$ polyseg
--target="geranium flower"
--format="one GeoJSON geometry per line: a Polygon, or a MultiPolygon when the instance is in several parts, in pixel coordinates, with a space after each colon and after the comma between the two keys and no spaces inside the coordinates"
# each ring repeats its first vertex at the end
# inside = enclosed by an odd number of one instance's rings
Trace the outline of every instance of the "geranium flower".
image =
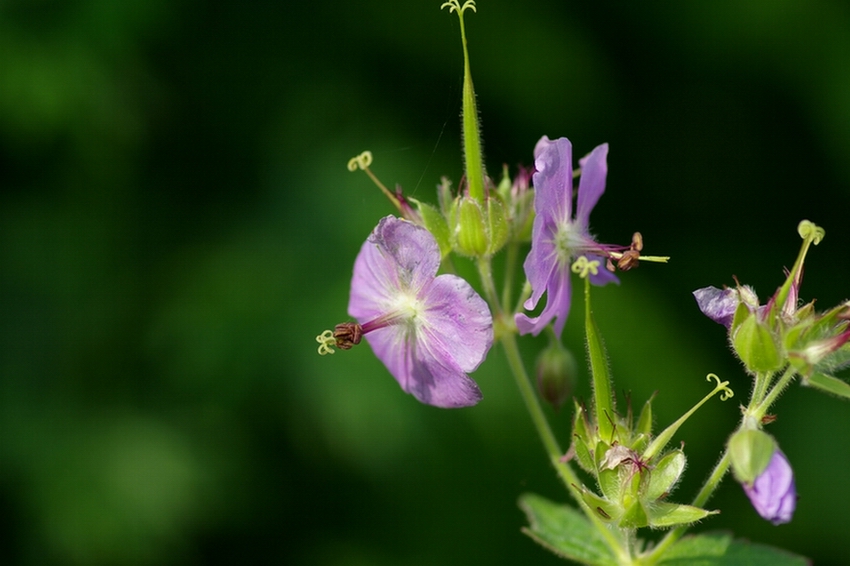
{"type": "Polygon", "coordinates": [[[745,492],[759,515],[777,525],[789,522],[795,509],[797,497],[792,469],[787,459],[781,451],[777,449],[774,453],[767,467],[754,481],[752,485],[742,484],[745,492]]]}
{"type": "Polygon", "coordinates": [[[437,275],[441,256],[437,241],[427,229],[389,215],[382,219],[364,244],[355,262],[348,313],[360,323],[360,328],[375,353],[404,390],[423,403],[446,408],[464,407],[476,404],[483,397],[477,385],[467,374],[475,370],[484,359],[493,342],[493,321],[488,305],[464,279],[450,274],[437,275]]]}
{"type": "MultiPolygon", "coordinates": [[[[524,263],[525,272],[533,292],[523,306],[528,310],[534,310],[545,292],[547,296],[545,306],[538,316],[533,318],[519,312],[514,318],[520,334],[537,334],[556,318],[554,330],[560,337],[570,309],[571,295],[571,265],[578,256],[585,255],[590,260],[599,260],[603,266],[609,251],[623,248],[598,244],[589,232],[589,214],[604,191],[607,173],[607,144],[600,145],[582,160],[575,215],[572,210],[573,192],[573,176],[571,143],[566,137],[553,141],[544,136],[537,144],[534,151],[536,171],[533,176],[535,217],[533,225],[531,250],[524,263]]],[[[603,267],[590,275],[591,282],[600,285],[619,281],[615,275],[603,267]]]]}

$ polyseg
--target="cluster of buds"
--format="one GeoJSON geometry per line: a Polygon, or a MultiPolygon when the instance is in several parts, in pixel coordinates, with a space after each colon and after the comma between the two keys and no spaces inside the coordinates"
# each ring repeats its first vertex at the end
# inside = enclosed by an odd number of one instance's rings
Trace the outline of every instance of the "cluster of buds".
{"type": "Polygon", "coordinates": [[[738,284],[736,288],[719,289],[708,287],[693,292],[702,312],[715,321],[727,327],[729,339],[734,351],[751,375],[772,374],[790,365],[801,378],[804,384],[843,397],[850,398],[850,385],[834,376],[834,372],[850,364],[850,302],[845,302],[825,312],[815,312],[814,301],[799,306],[799,293],[806,254],[812,244],[817,245],[824,238],[824,230],[811,222],[804,219],[797,228],[803,242],[799,255],[785,282],[764,305],[760,305],[757,295],[749,286],[738,284]]]}
{"type": "Polygon", "coordinates": [[[569,453],[583,469],[595,477],[600,493],[596,493],[585,486],[580,487],[582,499],[603,521],[624,529],[632,529],[644,527],[667,528],[693,523],[717,512],[690,505],[672,503],[666,500],[676,485],[686,466],[686,456],[681,448],[666,449],[675,432],[700,406],[718,392],[723,400],[733,396],[727,382],[723,382],[713,373],[707,379],[716,381],[716,387],[687,413],[656,436],[652,434],[652,399],[646,402],[635,423],[630,406],[625,418],[621,418],[614,414],[593,414],[577,403],[573,442],[569,453]],[[599,419],[606,419],[612,436],[602,438],[599,419]]]}

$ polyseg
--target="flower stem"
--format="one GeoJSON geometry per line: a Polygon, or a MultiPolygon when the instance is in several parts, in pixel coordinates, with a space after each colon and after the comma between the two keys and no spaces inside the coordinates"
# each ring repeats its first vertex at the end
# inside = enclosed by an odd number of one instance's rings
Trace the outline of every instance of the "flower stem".
{"type": "MultiPolygon", "coordinates": [[[[696,507],[702,507],[709,499],[725,475],[729,468],[731,463],[728,448],[727,448],[693,501],[692,505],[696,507]]],[[[668,532],[658,543],[651,552],[640,560],[640,563],[648,565],[655,564],[664,554],[669,548],[673,544],[689,529],[688,525],[675,528],[668,532]]]]}
{"type": "Polygon", "coordinates": [[[530,379],[526,371],[521,358],[514,333],[504,333],[501,340],[508,362],[533,423],[543,444],[551,463],[575,500],[583,510],[588,518],[602,535],[620,563],[630,563],[630,556],[625,543],[610,530],[584,502],[578,487],[580,483],[578,478],[569,463],[562,460],[563,452],[549,424],[542,407],[537,397],[530,379]]]}

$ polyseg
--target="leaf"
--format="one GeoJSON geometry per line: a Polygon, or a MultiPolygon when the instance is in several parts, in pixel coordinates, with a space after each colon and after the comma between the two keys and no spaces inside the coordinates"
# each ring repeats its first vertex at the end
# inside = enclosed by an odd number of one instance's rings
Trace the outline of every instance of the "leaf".
{"type": "Polygon", "coordinates": [[[731,533],[709,533],[684,537],[672,546],[661,558],[657,564],[667,566],[736,566],[745,564],[749,566],[806,566],[811,563],[808,559],[777,548],[748,542],[740,539],[733,540],[731,533]]]}
{"type": "Polygon", "coordinates": [[[596,565],[616,565],[616,560],[600,534],[581,512],[567,505],[556,504],[538,495],[529,493],[521,496],[518,504],[527,516],[530,526],[522,529],[524,533],[543,546],[559,556],[582,563],[596,565]]]}
{"type": "Polygon", "coordinates": [[[820,373],[815,373],[802,382],[806,385],[811,386],[822,391],[846,398],[850,398],[850,385],[843,381],[837,378],[820,373]]]}

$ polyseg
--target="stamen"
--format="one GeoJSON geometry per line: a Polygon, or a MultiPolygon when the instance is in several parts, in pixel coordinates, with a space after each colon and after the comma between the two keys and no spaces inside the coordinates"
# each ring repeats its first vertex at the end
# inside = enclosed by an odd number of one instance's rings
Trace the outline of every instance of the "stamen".
{"type": "Polygon", "coordinates": [[[670,256],[645,256],[640,254],[643,248],[643,240],[642,236],[638,231],[633,234],[631,245],[628,250],[624,252],[610,252],[609,256],[614,259],[618,260],[617,266],[620,270],[625,271],[638,267],[641,260],[645,261],[661,263],[668,263],[670,256]]]}
{"type": "Polygon", "coordinates": [[[335,354],[333,347],[337,347],[343,350],[347,350],[360,343],[364,332],[362,328],[358,323],[352,322],[347,322],[336,325],[333,331],[329,330],[325,330],[322,334],[316,337],[316,341],[320,344],[318,351],[319,355],[335,354]]]}

